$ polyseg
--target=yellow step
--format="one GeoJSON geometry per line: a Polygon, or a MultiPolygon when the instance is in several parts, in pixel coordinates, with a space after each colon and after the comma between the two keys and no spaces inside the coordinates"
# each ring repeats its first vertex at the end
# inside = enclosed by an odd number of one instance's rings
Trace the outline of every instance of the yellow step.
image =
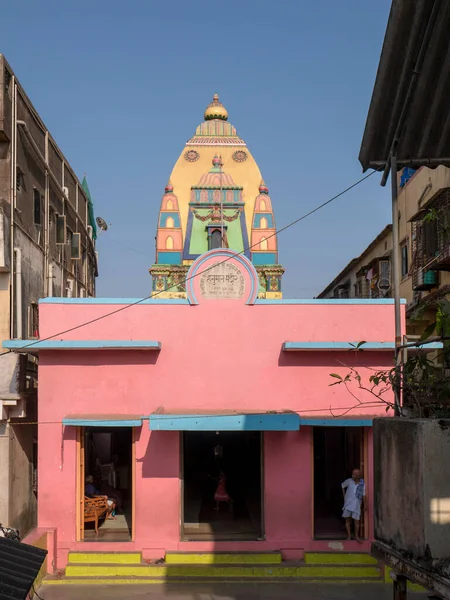
{"type": "Polygon", "coordinates": [[[341,578],[380,579],[380,572],[377,567],[367,566],[267,566],[248,566],[176,565],[87,565],[69,564],[66,569],[66,577],[143,577],[169,579],[177,579],[194,578],[201,579],[208,578],[229,579],[238,578],[242,579],[253,578],[257,579],[298,578],[341,578]]]}
{"type": "Polygon", "coordinates": [[[165,562],[169,565],[263,565],[273,565],[282,563],[282,558],[281,553],[277,552],[257,553],[198,553],[168,552],[165,557],[165,562]]]}
{"type": "Polygon", "coordinates": [[[141,565],[141,554],[137,552],[127,552],[123,553],[117,552],[110,552],[106,553],[100,552],[70,552],[68,558],[68,565],[81,564],[112,564],[117,565],[119,564],[126,565],[132,564],[141,565]]]}
{"type": "MultiPolygon", "coordinates": [[[[54,585],[58,586],[65,585],[74,585],[78,586],[83,585],[91,586],[96,585],[108,586],[119,585],[141,585],[156,584],[161,585],[161,579],[156,578],[138,577],[84,578],[78,577],[64,578],[47,578],[43,580],[42,585],[54,585]]],[[[382,584],[382,580],[352,578],[354,579],[333,578],[329,578],[325,580],[320,578],[304,578],[301,582],[316,583],[345,583],[346,585],[357,584],[382,584]]],[[[194,585],[204,583],[204,579],[191,579],[183,581],[183,585],[190,584],[194,585]]],[[[230,584],[238,584],[248,582],[250,580],[236,579],[226,581],[230,584]]],[[[279,579],[275,581],[279,584],[288,583],[292,583],[292,579],[279,579]]],[[[266,578],[265,582],[274,581],[266,578]]]]}
{"type": "Polygon", "coordinates": [[[311,565],[326,565],[331,564],[338,565],[365,565],[367,564],[374,565],[378,564],[376,559],[365,553],[328,553],[322,552],[312,553],[306,552],[304,559],[305,563],[311,565]]]}

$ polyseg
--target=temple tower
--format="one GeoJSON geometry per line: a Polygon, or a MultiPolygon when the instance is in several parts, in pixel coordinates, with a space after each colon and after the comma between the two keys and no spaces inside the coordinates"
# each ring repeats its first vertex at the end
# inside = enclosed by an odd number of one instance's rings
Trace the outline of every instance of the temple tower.
{"type": "Polygon", "coordinates": [[[269,191],[261,176],[259,169],[245,142],[237,134],[236,130],[228,121],[228,113],[216,94],[204,112],[204,120],[197,128],[195,134],[186,144],[174,167],[162,198],[156,238],[156,263],[149,269],[153,281],[152,292],[160,297],[172,298],[186,297],[184,281],[188,270],[193,261],[205,252],[217,248],[226,248],[245,255],[254,265],[259,275],[260,287],[258,296],[262,298],[281,298],[281,280],[284,270],[278,263],[278,250],[274,215],[269,191]]]}

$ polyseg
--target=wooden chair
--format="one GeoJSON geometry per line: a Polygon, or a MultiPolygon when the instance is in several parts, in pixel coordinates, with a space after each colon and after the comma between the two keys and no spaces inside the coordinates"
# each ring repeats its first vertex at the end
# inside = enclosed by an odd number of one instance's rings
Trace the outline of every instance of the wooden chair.
{"type": "Polygon", "coordinates": [[[90,498],[85,495],[84,510],[84,523],[90,522],[94,522],[95,529],[95,533],[98,534],[98,525],[99,519],[106,515],[108,509],[107,500],[104,498],[90,498]]]}

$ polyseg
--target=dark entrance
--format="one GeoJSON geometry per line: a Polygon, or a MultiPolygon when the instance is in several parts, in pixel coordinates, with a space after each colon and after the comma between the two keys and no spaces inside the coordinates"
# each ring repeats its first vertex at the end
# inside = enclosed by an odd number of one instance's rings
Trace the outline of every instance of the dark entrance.
{"type": "Polygon", "coordinates": [[[119,542],[131,540],[132,526],[132,427],[84,427],[84,450],[84,476],[93,475],[95,486],[100,493],[106,495],[115,500],[118,506],[114,520],[102,520],[96,536],[92,522],[85,523],[84,536],[85,541],[115,541],[119,542]]]}
{"type": "Polygon", "coordinates": [[[263,535],[262,526],[262,436],[260,432],[184,432],[183,437],[183,489],[182,536],[184,540],[252,540],[261,539],[263,535]],[[227,491],[232,500],[232,506],[225,502],[220,504],[218,511],[214,497],[221,471],[225,474],[227,491]]]}
{"type": "Polygon", "coordinates": [[[313,427],[314,455],[314,538],[319,539],[346,539],[345,523],[342,518],[343,496],[341,485],[344,480],[350,477],[353,469],[362,467],[364,436],[362,427],[331,427],[313,427]]]}

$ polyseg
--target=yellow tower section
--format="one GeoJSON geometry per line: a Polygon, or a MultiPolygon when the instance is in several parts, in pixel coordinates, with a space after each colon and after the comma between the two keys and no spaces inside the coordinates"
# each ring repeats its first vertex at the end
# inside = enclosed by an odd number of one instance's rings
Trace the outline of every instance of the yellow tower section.
{"type": "Polygon", "coordinates": [[[161,203],[156,242],[156,262],[150,269],[153,281],[153,294],[162,297],[186,297],[183,282],[190,265],[198,256],[209,250],[224,246],[246,255],[256,267],[260,280],[259,297],[272,298],[281,298],[281,278],[284,270],[278,263],[278,253],[275,223],[271,200],[257,164],[243,139],[239,137],[233,125],[228,122],[228,113],[216,94],[204,112],[204,120],[197,128],[194,136],[187,142],[174,166],[161,203]]]}

